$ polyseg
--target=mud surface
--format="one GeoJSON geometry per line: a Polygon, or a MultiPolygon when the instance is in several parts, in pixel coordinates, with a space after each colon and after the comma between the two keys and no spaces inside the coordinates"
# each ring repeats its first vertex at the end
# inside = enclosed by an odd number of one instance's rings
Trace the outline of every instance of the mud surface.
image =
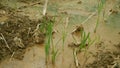
{"type": "MultiPolygon", "coordinates": [[[[119,43],[115,45],[113,45],[115,49],[116,50],[105,50],[101,48],[97,49],[100,50],[96,53],[97,54],[92,56],[95,57],[95,61],[94,61],[91,63],[86,65],[86,68],[120,68],[120,43],[119,43]]],[[[100,43],[99,45],[101,45],[100,43]]],[[[104,45],[103,43],[102,45],[104,45]]]]}
{"type": "Polygon", "coordinates": [[[22,60],[24,56],[23,56],[25,52],[25,50],[26,48],[31,46],[33,44],[40,44],[44,43],[44,39],[45,37],[43,33],[41,33],[39,29],[37,29],[38,24],[42,23],[40,22],[42,21],[37,21],[31,20],[26,16],[25,16],[18,14],[16,13],[18,12],[14,12],[15,10],[11,8],[4,6],[1,5],[0,8],[1,14],[0,12],[0,17],[3,21],[0,22],[0,62],[3,58],[4,59],[7,57],[14,57],[14,58],[22,60]],[[12,56],[13,55],[15,56],[12,56]]]}
{"type": "Polygon", "coordinates": [[[53,29],[53,44],[56,48],[54,49],[58,49],[58,53],[55,60],[55,65],[52,65],[51,61],[47,64],[45,63],[46,59],[44,47],[44,43],[45,33],[43,28],[43,32],[39,27],[43,25],[45,20],[46,21],[52,21],[47,17],[43,18],[42,15],[43,8],[44,4],[44,0],[8,0],[2,0],[0,6],[0,63],[0,68],[48,68],[46,67],[53,68],[120,68],[120,22],[119,24],[120,18],[120,0],[106,0],[106,3],[100,15],[100,19],[98,28],[97,29],[96,33],[94,33],[94,28],[95,28],[98,15],[97,13],[94,15],[88,20],[87,20],[92,14],[96,12],[98,1],[96,0],[81,0],[77,1],[73,0],[54,0],[49,1],[47,10],[47,14],[51,16],[55,17],[55,23],[53,29]],[[88,46],[88,42],[84,45],[89,47],[88,48],[85,52],[85,48],[75,55],[74,54],[74,49],[79,47],[79,46],[81,42],[81,31],[84,30],[86,34],[90,31],[90,37],[91,41],[95,40],[95,41],[92,45],[88,46]],[[63,41],[64,33],[65,34],[65,38],[63,41]],[[64,45],[63,47],[63,42],[65,40],[64,45]],[[81,23],[85,23],[83,24],[81,26],[81,23]]]}

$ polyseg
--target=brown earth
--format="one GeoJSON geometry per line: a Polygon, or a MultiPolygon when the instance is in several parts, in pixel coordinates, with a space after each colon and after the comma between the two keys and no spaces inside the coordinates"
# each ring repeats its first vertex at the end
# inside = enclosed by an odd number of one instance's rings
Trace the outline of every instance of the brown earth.
{"type": "MultiPolygon", "coordinates": [[[[32,66],[32,63],[36,63],[33,66],[37,66],[41,65],[41,67],[43,67],[47,66],[46,65],[44,61],[45,59],[44,52],[44,47],[37,47],[34,45],[36,44],[40,44],[44,43],[45,33],[42,32],[38,29],[41,23],[42,24],[44,22],[43,19],[37,20],[32,20],[27,16],[19,14],[18,12],[22,12],[15,9],[11,8],[7,6],[2,6],[4,5],[0,4],[0,61],[1,61],[7,58],[13,58],[21,60],[24,58],[24,53],[26,52],[27,59],[25,56],[25,59],[27,60],[20,63],[17,63],[17,61],[18,60],[12,60],[11,62],[7,63],[8,62],[3,63],[3,67],[7,65],[8,65],[8,68],[9,68],[10,65],[12,65],[11,67],[12,68],[12,66],[16,65],[16,67],[13,68],[21,66],[20,68],[26,66],[28,66],[24,68],[36,68],[32,66]],[[32,59],[33,61],[27,64],[26,62],[27,61],[31,61],[32,59]],[[31,51],[35,48],[35,54],[31,51]],[[34,57],[30,57],[33,55],[34,54],[34,57]],[[30,50],[29,51],[29,47],[31,47],[30,50]],[[31,46],[35,46],[36,47],[33,47],[31,46]],[[11,63],[16,62],[13,64],[11,63]],[[28,52],[27,50],[28,48],[28,52]],[[23,64],[24,62],[24,66],[23,64]],[[18,66],[17,65],[16,64],[18,64],[18,66]],[[39,64],[40,63],[42,64],[39,64]],[[43,63],[43,66],[42,65],[43,63]]],[[[92,57],[90,57],[91,60],[86,60],[85,56],[82,54],[85,51],[78,53],[77,58],[78,56],[78,62],[80,65],[80,67],[78,68],[120,68],[120,44],[119,39],[120,35],[120,31],[118,30],[117,32],[108,28],[107,27],[105,23],[101,23],[97,34],[100,35],[102,40],[93,45],[90,49],[93,49],[93,52],[92,50],[88,50],[88,52],[90,52],[92,56],[92,57]],[[114,49],[107,49],[107,46],[112,48],[114,49]],[[115,44],[114,45],[115,41],[119,42],[119,43],[115,44]],[[106,44],[106,42],[109,42],[109,44],[106,44]],[[87,62],[85,64],[85,66],[83,62],[87,62]],[[113,39],[117,37],[119,38],[115,39],[113,39]],[[93,57],[94,59],[92,59],[93,57]],[[90,61],[92,60],[92,62],[90,61]],[[102,24],[104,25],[101,25],[102,24]]],[[[77,48],[79,44],[77,43],[70,43],[73,42],[73,41],[71,37],[71,34],[80,35],[80,31],[82,30],[77,29],[73,32],[70,31],[73,30],[71,26],[69,30],[68,28],[69,33],[71,33],[69,38],[67,38],[67,42],[65,45],[69,44],[68,45],[70,46],[65,46],[64,53],[61,51],[61,55],[60,55],[58,55],[56,62],[56,64],[57,68],[62,68],[60,67],[67,68],[69,64],[69,68],[75,68],[74,57],[73,59],[72,49],[77,48]],[[61,60],[61,56],[62,55],[63,55],[62,58],[64,58],[64,62],[62,61],[61,60]],[[72,48],[69,48],[70,47],[72,48]]],[[[89,22],[88,24],[83,26],[84,29],[85,27],[85,31],[89,31],[93,32],[89,29],[92,29],[93,26],[91,27],[94,23],[89,22]],[[90,23],[92,24],[89,24],[90,23]]],[[[58,35],[61,33],[56,33],[55,36],[54,42],[58,40],[61,36],[58,35]]],[[[115,12],[117,11],[110,10],[111,14],[116,14],[116,15],[120,13],[119,11],[115,12]]],[[[22,2],[28,4],[33,1],[20,0],[19,2],[22,2]]],[[[61,26],[59,29],[60,24],[59,27],[57,24],[56,29],[58,26],[58,30],[64,30],[63,28],[61,29],[61,26]]],[[[84,1],[81,0],[77,3],[81,4],[85,2],[84,1]]],[[[21,8],[19,9],[29,7],[29,5],[28,6],[19,7],[21,8]]],[[[59,45],[60,47],[62,43],[60,41],[60,44],[57,44],[60,50],[59,45]]],[[[108,0],[111,3],[114,1],[108,0]]],[[[31,4],[30,5],[32,6],[35,4],[33,3],[31,4]]],[[[84,11],[83,10],[83,15],[85,15],[84,11]]],[[[92,37],[95,37],[94,33],[92,37]]],[[[39,2],[34,3],[36,4],[36,3],[39,4],[39,2]]],[[[49,64],[50,68],[52,68],[54,67],[51,67],[49,64]]],[[[69,12],[65,14],[69,14],[69,12]]],[[[73,14],[76,12],[72,11],[74,12],[73,14]]],[[[48,18],[45,19],[48,20],[48,18]]],[[[2,68],[2,63],[1,66],[2,68]]],[[[38,0],[34,0],[36,1],[38,0]]],[[[81,11],[80,13],[82,13],[81,11]]],[[[31,13],[30,15],[32,15],[31,13]]],[[[87,13],[86,15],[88,15],[87,13]]]]}
{"type": "Polygon", "coordinates": [[[37,27],[41,22],[40,20],[38,21],[31,20],[26,16],[16,14],[18,13],[13,11],[15,11],[15,10],[8,7],[2,6],[1,4],[0,9],[0,11],[6,12],[4,13],[1,12],[0,14],[0,18],[5,21],[1,21],[0,24],[0,61],[6,58],[7,57],[13,57],[17,59],[21,59],[20,60],[25,56],[23,56],[25,52],[25,50],[26,48],[31,46],[33,44],[40,44],[44,43],[44,41],[45,35],[41,32],[40,31],[37,27]],[[15,54],[14,55],[14,56],[11,55],[15,54]]]}

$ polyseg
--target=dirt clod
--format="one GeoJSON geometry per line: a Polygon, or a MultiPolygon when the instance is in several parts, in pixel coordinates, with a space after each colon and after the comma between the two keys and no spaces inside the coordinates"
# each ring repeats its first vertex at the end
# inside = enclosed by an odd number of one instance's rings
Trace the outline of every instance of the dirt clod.
{"type": "MultiPolygon", "coordinates": [[[[12,13],[15,12],[10,9],[4,6],[5,7],[0,7],[1,8],[0,10],[4,10],[6,12],[10,12],[9,16],[8,13],[6,16],[5,14],[3,15],[7,17],[7,19],[3,21],[4,23],[5,24],[0,24],[0,33],[3,34],[6,41],[6,43],[5,42],[0,34],[0,61],[6,58],[6,57],[10,57],[11,56],[13,52],[15,52],[14,56],[11,58],[14,58],[22,60],[23,56],[24,58],[23,54],[25,53],[25,49],[28,47],[33,46],[31,45],[38,43],[36,44],[40,44],[44,43],[44,39],[45,37],[43,33],[39,32],[34,32],[35,31],[38,24],[42,22],[38,21],[31,20],[27,17],[22,15],[16,14],[18,13],[12,13]],[[7,42],[8,45],[11,50],[11,52],[6,45],[7,42]],[[37,33],[36,34],[36,35],[33,34],[37,33]]],[[[39,31],[39,29],[37,30],[39,31]]]]}

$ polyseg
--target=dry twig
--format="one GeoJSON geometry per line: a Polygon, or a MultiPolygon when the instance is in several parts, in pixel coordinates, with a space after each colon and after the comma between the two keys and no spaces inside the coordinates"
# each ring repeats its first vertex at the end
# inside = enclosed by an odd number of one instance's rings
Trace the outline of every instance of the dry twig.
{"type": "Polygon", "coordinates": [[[2,39],[3,39],[5,43],[7,48],[12,52],[12,51],[7,42],[5,38],[1,32],[2,39]]]}
{"type": "Polygon", "coordinates": [[[43,10],[43,16],[45,16],[47,8],[48,0],[45,0],[45,2],[43,10]]]}
{"type": "Polygon", "coordinates": [[[79,64],[77,56],[77,52],[75,48],[73,51],[74,60],[76,67],[77,68],[79,68],[79,64]]]}
{"type": "Polygon", "coordinates": [[[13,52],[10,58],[10,62],[13,57],[15,53],[16,52],[13,52]]]}
{"type": "Polygon", "coordinates": [[[89,19],[93,17],[97,12],[96,10],[95,12],[94,12],[89,16],[88,17],[86,20],[81,23],[82,24],[86,23],[89,19]]]}

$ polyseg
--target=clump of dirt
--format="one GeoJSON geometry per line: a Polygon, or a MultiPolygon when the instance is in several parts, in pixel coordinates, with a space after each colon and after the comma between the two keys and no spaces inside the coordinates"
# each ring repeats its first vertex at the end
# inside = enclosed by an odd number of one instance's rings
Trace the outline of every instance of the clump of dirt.
{"type": "Polygon", "coordinates": [[[92,63],[88,63],[90,64],[86,65],[86,68],[120,68],[120,43],[116,45],[115,46],[117,51],[111,51],[113,50],[109,51],[103,51],[97,52],[99,53],[95,56],[96,60],[92,63]]]}
{"type": "Polygon", "coordinates": [[[41,22],[42,22],[41,20],[37,21],[31,20],[26,16],[20,15],[16,13],[12,13],[14,12],[10,9],[3,6],[4,7],[0,7],[0,10],[4,10],[5,12],[9,12],[9,15],[6,15],[7,18],[9,18],[4,21],[5,22],[0,23],[0,61],[6,58],[7,57],[14,57],[14,58],[22,60],[23,56],[24,58],[23,54],[25,53],[25,50],[26,48],[31,46],[35,44],[40,44],[44,43],[45,34],[41,32],[40,33],[39,27],[41,22]]]}
{"type": "Polygon", "coordinates": [[[10,15],[15,13],[15,9],[4,5],[0,3],[0,16],[3,15],[7,14],[10,15]],[[2,14],[1,11],[4,11],[2,14]]]}

